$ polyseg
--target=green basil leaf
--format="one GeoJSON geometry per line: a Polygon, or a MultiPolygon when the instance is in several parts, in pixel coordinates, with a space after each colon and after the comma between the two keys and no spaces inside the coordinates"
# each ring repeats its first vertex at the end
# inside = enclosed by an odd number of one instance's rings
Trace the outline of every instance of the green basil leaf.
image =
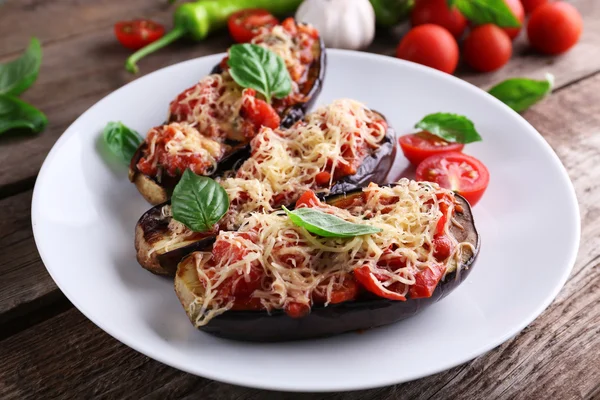
{"type": "Polygon", "coordinates": [[[437,113],[428,115],[415,125],[415,128],[427,131],[449,142],[466,144],[482,140],[472,121],[461,115],[449,113],[437,113]]]}
{"type": "Polygon", "coordinates": [[[42,52],[40,43],[37,38],[32,38],[26,51],[22,56],[15,60],[5,64],[0,64],[0,94],[6,94],[16,96],[20,94],[30,87],[35,81],[38,75],[42,57],[42,52]]]}
{"type": "Polygon", "coordinates": [[[191,170],[187,169],[184,173],[180,181],[176,186],[171,199],[173,218],[182,223],[194,232],[204,232],[212,230],[214,226],[225,214],[229,208],[229,199],[226,191],[217,182],[210,178],[194,174],[191,170]]]}
{"type": "Polygon", "coordinates": [[[454,0],[454,4],[458,9],[468,20],[476,25],[491,23],[501,27],[511,27],[516,28],[521,26],[520,22],[513,13],[504,0],[454,0]]]}
{"type": "Polygon", "coordinates": [[[128,164],[129,164],[134,154],[139,146],[144,140],[136,131],[129,128],[120,122],[109,122],[103,130],[103,134],[104,140],[111,152],[128,164]]]}
{"type": "Polygon", "coordinates": [[[239,44],[231,47],[229,51],[229,56],[228,65],[231,67],[229,71],[234,80],[241,86],[245,88],[251,88],[264,95],[269,104],[273,96],[277,98],[284,98],[292,91],[292,81],[284,61],[281,57],[269,50],[260,46],[253,44],[239,44]]]}
{"type": "Polygon", "coordinates": [[[454,7],[457,0],[447,0],[447,6],[450,8],[454,7]]]}
{"type": "Polygon", "coordinates": [[[548,95],[552,90],[554,78],[549,73],[546,80],[535,80],[524,78],[515,78],[506,80],[498,84],[489,90],[489,93],[503,102],[517,112],[522,112],[548,95]]]}
{"type": "Polygon", "coordinates": [[[39,110],[27,103],[17,98],[10,96],[0,94],[0,134],[12,129],[28,129],[36,133],[40,132],[44,129],[48,122],[46,116],[39,110]]]}
{"type": "Polygon", "coordinates": [[[409,13],[414,6],[415,0],[370,0],[374,10],[377,24],[384,27],[390,27],[400,22],[407,17],[409,13]]]}
{"type": "Polygon", "coordinates": [[[308,231],[321,237],[340,238],[348,238],[362,235],[366,235],[381,232],[382,229],[367,225],[359,224],[355,224],[344,220],[336,216],[311,208],[301,208],[291,211],[284,206],[283,208],[293,223],[298,226],[305,228],[308,231]]]}

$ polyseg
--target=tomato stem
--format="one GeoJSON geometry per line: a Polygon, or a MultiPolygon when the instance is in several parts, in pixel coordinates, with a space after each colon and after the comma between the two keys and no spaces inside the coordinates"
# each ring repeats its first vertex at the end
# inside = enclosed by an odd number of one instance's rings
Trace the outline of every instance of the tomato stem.
{"type": "Polygon", "coordinates": [[[132,54],[127,60],[125,66],[126,70],[135,75],[138,71],[137,62],[144,57],[170,44],[180,38],[186,33],[184,29],[178,26],[161,38],[149,44],[132,54]]]}

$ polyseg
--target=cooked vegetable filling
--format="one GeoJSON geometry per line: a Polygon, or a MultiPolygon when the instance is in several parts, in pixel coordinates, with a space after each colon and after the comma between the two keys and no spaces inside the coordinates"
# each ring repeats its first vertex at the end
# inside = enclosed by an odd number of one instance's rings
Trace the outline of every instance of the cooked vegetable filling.
{"type": "Polygon", "coordinates": [[[455,209],[454,194],[434,184],[403,179],[390,188],[371,184],[361,192],[334,200],[328,204],[320,202],[312,191],[305,192],[296,203],[297,208],[307,207],[336,216],[348,222],[372,226],[381,232],[348,238],[320,237],[293,223],[284,212],[252,213],[237,232],[219,232],[211,252],[196,252],[180,262],[175,285],[185,285],[193,298],[185,304],[189,315],[196,315],[195,326],[203,326],[216,316],[229,310],[284,310],[290,317],[301,317],[307,314],[313,306],[334,304],[366,297],[375,297],[401,301],[411,299],[430,297],[442,278],[459,267],[461,256],[466,247],[473,251],[473,244],[466,242],[460,244],[450,231],[455,209]]]}

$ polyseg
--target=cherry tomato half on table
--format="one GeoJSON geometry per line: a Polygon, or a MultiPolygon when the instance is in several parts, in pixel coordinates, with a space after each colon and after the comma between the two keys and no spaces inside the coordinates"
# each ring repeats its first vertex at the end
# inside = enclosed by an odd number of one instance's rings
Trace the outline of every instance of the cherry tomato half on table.
{"type": "Polygon", "coordinates": [[[264,27],[268,28],[277,25],[279,22],[276,17],[271,14],[267,11],[262,9],[245,9],[231,15],[228,20],[228,28],[231,36],[237,43],[245,43],[249,42],[259,33],[260,29],[264,27]]]}
{"type": "Polygon", "coordinates": [[[477,27],[472,30],[464,41],[463,48],[463,55],[465,62],[475,70],[483,72],[489,72],[497,70],[506,64],[512,56],[512,44],[511,40],[504,30],[493,24],[486,24],[477,27]]]}
{"type": "Polygon", "coordinates": [[[165,34],[165,29],[161,24],[148,20],[137,19],[139,20],[125,21],[117,22],[114,26],[115,35],[121,44],[128,49],[137,50],[161,38],[165,34]]]}
{"type": "Polygon", "coordinates": [[[527,28],[527,32],[530,44],[537,50],[543,53],[552,55],[564,53],[576,44],[581,36],[583,24],[581,15],[573,5],[563,2],[556,2],[543,5],[535,9],[530,18],[527,28]]]}
{"type": "Polygon", "coordinates": [[[405,135],[400,137],[399,142],[401,148],[405,156],[413,165],[417,166],[425,159],[434,155],[451,152],[460,152],[464,149],[464,144],[447,142],[447,141],[426,131],[422,131],[414,134],[405,135]]]}
{"type": "Polygon", "coordinates": [[[448,30],[451,34],[457,38],[461,37],[467,26],[467,20],[456,7],[449,7],[446,0],[418,0],[411,12],[410,20],[413,27],[429,23],[438,25],[448,30]]]}
{"type": "Polygon", "coordinates": [[[446,29],[440,26],[432,24],[424,24],[413,28],[406,34],[397,47],[396,54],[398,58],[414,62],[431,67],[450,74],[454,72],[458,63],[459,55],[458,45],[453,35],[446,29]]]}
{"type": "Polygon", "coordinates": [[[487,187],[489,182],[489,172],[483,163],[475,158],[462,153],[455,152],[433,156],[426,159],[418,166],[416,173],[416,179],[419,181],[428,181],[437,183],[442,187],[453,191],[461,195],[467,199],[471,205],[475,205],[481,198],[487,187]]]}

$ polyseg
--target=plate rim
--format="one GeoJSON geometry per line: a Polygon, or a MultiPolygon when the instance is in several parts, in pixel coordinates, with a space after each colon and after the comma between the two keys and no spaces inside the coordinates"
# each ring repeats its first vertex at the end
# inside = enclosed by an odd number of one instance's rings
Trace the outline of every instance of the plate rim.
{"type": "Polygon", "coordinates": [[[48,258],[40,248],[41,235],[37,228],[38,222],[41,184],[52,161],[62,144],[78,131],[70,129],[97,107],[128,87],[156,74],[175,69],[184,64],[197,62],[199,60],[223,57],[224,53],[208,55],[187,60],[161,68],[136,79],[111,92],[95,103],[70,124],[55,142],[45,158],[36,178],[32,196],[31,209],[31,219],[34,241],[42,263],[57,286],[78,311],[103,331],[128,347],[155,360],[178,370],[208,379],[231,384],[266,390],[315,393],[323,392],[363,390],[404,383],[436,374],[463,364],[497,347],[518,334],[542,314],[556,298],[571,274],[579,251],[581,236],[581,216],[576,192],[567,170],[554,150],[538,131],[524,118],[499,100],[480,88],[459,78],[422,65],[384,55],[341,49],[327,49],[327,55],[337,55],[362,58],[377,62],[383,62],[401,65],[409,70],[418,70],[441,79],[448,79],[468,90],[487,97],[498,106],[513,113],[527,129],[535,131],[535,139],[551,155],[554,163],[558,163],[561,178],[565,183],[571,205],[569,209],[573,217],[575,233],[573,245],[569,250],[568,263],[557,283],[533,312],[519,324],[488,343],[466,353],[454,360],[440,364],[426,373],[407,373],[403,379],[373,379],[357,382],[348,381],[344,384],[314,384],[308,388],[284,382],[267,384],[253,382],[253,378],[223,376],[206,371],[202,375],[183,364],[178,364],[159,352],[138,344],[139,341],[123,338],[122,334],[105,325],[101,318],[96,318],[93,313],[78,304],[77,298],[70,294],[65,284],[60,282],[46,262],[48,258]]]}

